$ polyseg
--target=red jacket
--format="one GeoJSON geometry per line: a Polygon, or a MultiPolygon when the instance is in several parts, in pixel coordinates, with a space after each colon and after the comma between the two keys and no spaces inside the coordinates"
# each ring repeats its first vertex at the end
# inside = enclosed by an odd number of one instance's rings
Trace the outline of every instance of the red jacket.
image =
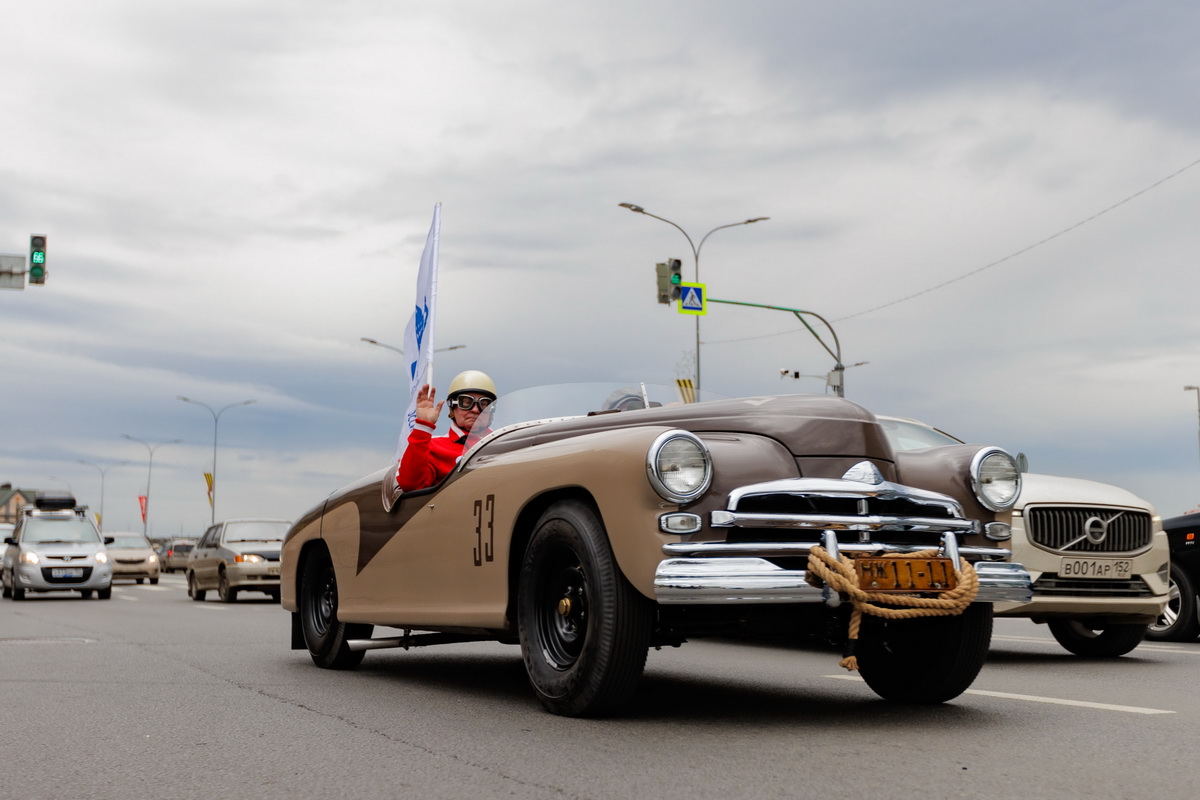
{"type": "Polygon", "coordinates": [[[468,434],[451,421],[449,433],[444,436],[433,438],[434,427],[420,420],[416,420],[416,424],[408,439],[408,444],[398,466],[396,480],[398,487],[404,491],[413,491],[430,487],[439,483],[447,476],[462,455],[468,434]]]}

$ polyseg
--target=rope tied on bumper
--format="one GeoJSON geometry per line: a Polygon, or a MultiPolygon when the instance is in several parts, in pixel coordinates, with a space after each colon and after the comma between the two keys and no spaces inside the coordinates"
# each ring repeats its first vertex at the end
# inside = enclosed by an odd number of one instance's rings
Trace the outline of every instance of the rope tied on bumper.
{"type": "MultiPolygon", "coordinates": [[[[846,649],[839,665],[850,671],[858,670],[856,651],[863,613],[889,619],[904,619],[939,616],[953,616],[962,614],[978,594],[979,585],[977,573],[969,562],[962,558],[956,571],[957,587],[934,598],[861,589],[853,557],[843,554],[836,558],[818,544],[810,550],[806,580],[814,586],[825,585],[849,598],[853,608],[849,624],[846,649]]],[[[887,558],[926,558],[939,556],[937,548],[910,553],[891,553],[881,556],[887,558]]]]}

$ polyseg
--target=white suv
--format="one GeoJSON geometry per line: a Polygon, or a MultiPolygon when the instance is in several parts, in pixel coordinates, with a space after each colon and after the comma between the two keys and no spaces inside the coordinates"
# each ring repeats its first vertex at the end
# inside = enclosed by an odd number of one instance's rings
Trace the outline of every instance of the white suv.
{"type": "Polygon", "coordinates": [[[112,566],[105,546],[112,538],[103,538],[84,507],[77,506],[73,495],[45,492],[37,495],[34,506],[25,508],[14,529],[4,540],[7,546],[0,564],[0,582],[3,597],[18,601],[25,600],[27,592],[79,591],[85,599],[95,594],[100,599],[110,599],[112,589],[112,566]]]}
{"type": "MultiPolygon", "coordinates": [[[[1115,657],[1128,653],[1140,643],[1167,603],[1169,587],[1169,545],[1158,515],[1149,503],[1120,487],[1091,481],[1025,472],[1020,497],[1010,512],[1013,560],[1024,565],[1033,579],[1033,598],[1029,603],[998,602],[993,607],[996,617],[1026,617],[1045,625],[1066,650],[1084,657],[1115,657]]],[[[894,450],[913,450],[961,441],[919,421],[891,417],[878,417],[894,450]]]]}

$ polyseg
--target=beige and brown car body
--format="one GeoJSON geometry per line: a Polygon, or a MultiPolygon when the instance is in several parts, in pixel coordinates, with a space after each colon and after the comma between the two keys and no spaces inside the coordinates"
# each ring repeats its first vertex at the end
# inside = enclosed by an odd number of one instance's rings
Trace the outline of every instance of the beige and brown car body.
{"type": "Polygon", "coordinates": [[[742,624],[806,618],[804,610],[837,607],[839,598],[805,580],[805,559],[814,543],[836,550],[902,552],[933,547],[974,562],[980,577],[979,603],[1029,599],[1029,573],[1009,560],[1008,531],[973,489],[973,465],[997,448],[963,445],[915,453],[893,452],[871,412],[834,396],[783,395],[637,409],[515,425],[495,431],[469,450],[448,478],[437,488],[396,496],[391,466],[337,492],[296,521],[282,549],[281,604],[293,614],[293,648],[304,649],[297,591],[307,555],[318,545],[328,550],[336,576],[338,621],[438,633],[513,641],[518,634],[514,609],[521,560],[534,525],[547,508],[568,497],[581,500],[596,511],[623,577],[657,608],[655,642],[668,644],[742,624]],[[676,503],[656,489],[649,455],[659,441],[681,433],[699,438],[711,456],[712,484],[696,499],[676,503]]]}

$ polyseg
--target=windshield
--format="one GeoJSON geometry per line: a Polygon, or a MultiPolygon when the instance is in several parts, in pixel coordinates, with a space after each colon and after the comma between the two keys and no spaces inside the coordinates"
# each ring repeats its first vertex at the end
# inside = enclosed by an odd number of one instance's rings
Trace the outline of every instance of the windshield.
{"type": "Polygon", "coordinates": [[[227,523],[224,531],[223,542],[255,542],[259,541],[272,542],[281,542],[290,526],[291,522],[281,521],[247,521],[227,523]]]}
{"type": "MultiPolygon", "coordinates": [[[[643,408],[684,404],[688,393],[695,395],[694,391],[677,386],[637,382],[617,383],[596,382],[562,384],[532,387],[503,395],[488,409],[489,414],[481,416],[472,433],[472,439],[476,439],[487,430],[497,430],[506,426],[538,420],[556,419],[605,412],[635,413],[643,408]]],[[[725,399],[725,395],[701,391],[699,401],[725,399]]],[[[446,416],[443,412],[441,427],[446,426],[446,416]]]]}
{"type": "Polygon", "coordinates": [[[148,541],[140,535],[136,534],[120,533],[108,534],[114,538],[113,543],[107,546],[114,548],[150,548],[148,541]]]}
{"type": "Polygon", "coordinates": [[[21,537],[22,543],[100,543],[101,539],[96,528],[89,520],[73,519],[29,519],[25,523],[21,537]]]}
{"type": "Polygon", "coordinates": [[[962,444],[963,442],[943,432],[916,421],[885,417],[878,417],[879,423],[883,428],[889,442],[894,450],[903,451],[962,444]]]}

